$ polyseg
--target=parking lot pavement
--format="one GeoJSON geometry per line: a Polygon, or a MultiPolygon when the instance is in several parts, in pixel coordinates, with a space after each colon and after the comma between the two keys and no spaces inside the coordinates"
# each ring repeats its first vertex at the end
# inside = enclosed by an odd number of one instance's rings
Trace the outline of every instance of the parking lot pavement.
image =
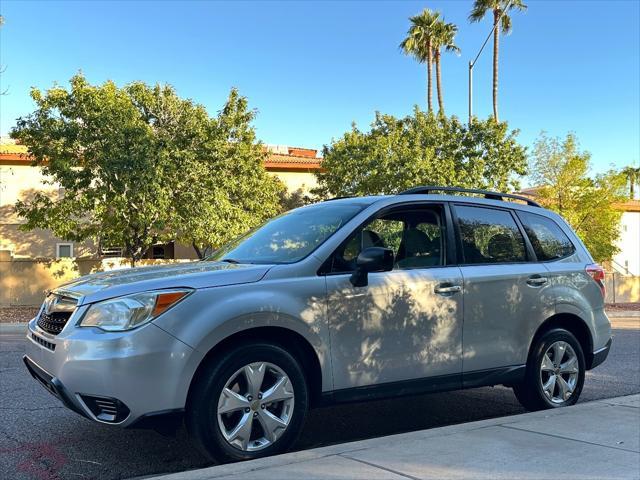
{"type": "MultiPolygon", "coordinates": [[[[175,472],[208,466],[207,461],[193,449],[183,429],[176,438],[164,437],[152,431],[122,430],[118,428],[95,424],[67,410],[28,375],[21,360],[24,349],[24,335],[0,333],[0,478],[17,480],[102,479],[108,480],[175,472]]],[[[495,387],[321,408],[311,412],[296,450],[302,451],[342,443],[523,413],[511,390],[503,387],[495,387]]],[[[622,329],[614,322],[614,341],[608,361],[588,374],[580,403],[640,392],[640,327],[627,322],[622,329]]]]}
{"type": "Polygon", "coordinates": [[[640,474],[640,394],[577,405],[573,407],[525,414],[408,433],[277,456],[248,462],[225,465],[158,477],[152,480],[199,480],[220,479],[266,480],[277,479],[335,480],[344,479],[537,479],[545,478],[564,479],[637,479],[640,474]]]}

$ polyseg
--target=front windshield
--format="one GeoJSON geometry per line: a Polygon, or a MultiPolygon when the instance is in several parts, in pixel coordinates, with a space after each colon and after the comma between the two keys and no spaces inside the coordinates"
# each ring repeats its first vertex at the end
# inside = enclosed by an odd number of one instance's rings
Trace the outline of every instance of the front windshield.
{"type": "Polygon", "coordinates": [[[343,225],[368,205],[360,202],[348,203],[323,202],[318,204],[292,210],[267,222],[260,227],[231,242],[218,250],[206,260],[217,261],[229,261],[235,263],[293,263],[307,256],[343,225]]]}

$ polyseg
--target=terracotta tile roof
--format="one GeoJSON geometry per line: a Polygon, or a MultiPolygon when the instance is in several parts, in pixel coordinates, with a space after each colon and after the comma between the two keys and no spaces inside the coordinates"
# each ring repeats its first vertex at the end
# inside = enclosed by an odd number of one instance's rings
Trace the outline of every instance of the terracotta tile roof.
{"type": "MultiPolygon", "coordinates": [[[[631,199],[624,202],[613,204],[617,209],[626,212],[640,212],[640,200],[635,200],[631,199]]],[[[533,186],[535,187],[524,188],[517,192],[518,194],[535,198],[535,197],[539,196],[539,191],[542,186],[533,186]]]]}
{"type": "Polygon", "coordinates": [[[629,200],[625,202],[617,204],[616,207],[620,210],[627,212],[640,212],[640,200],[629,200]]]}
{"type": "Polygon", "coordinates": [[[288,155],[271,153],[265,163],[265,167],[267,170],[280,171],[284,170],[305,171],[316,171],[321,169],[321,158],[293,155],[288,155]]]}
{"type": "MultiPolygon", "coordinates": [[[[322,159],[316,156],[318,150],[295,147],[288,147],[289,154],[276,153],[270,152],[268,158],[265,162],[265,168],[269,171],[317,171],[321,169],[321,163],[322,159]]],[[[27,155],[27,146],[8,143],[4,144],[0,144],[0,162],[7,164],[29,164],[31,160],[27,155]]]]}

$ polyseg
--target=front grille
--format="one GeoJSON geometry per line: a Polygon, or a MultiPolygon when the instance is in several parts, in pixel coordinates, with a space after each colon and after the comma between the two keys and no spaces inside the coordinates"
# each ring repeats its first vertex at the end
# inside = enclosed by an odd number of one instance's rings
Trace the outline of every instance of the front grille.
{"type": "Polygon", "coordinates": [[[64,327],[71,316],[71,312],[55,312],[48,314],[43,309],[38,319],[37,324],[41,329],[51,334],[56,335],[60,333],[64,327]]]}
{"type": "Polygon", "coordinates": [[[81,395],[82,400],[92,413],[100,420],[112,423],[118,423],[124,420],[129,415],[130,411],[126,405],[118,399],[107,397],[101,397],[86,395],[81,395]]]}
{"type": "Polygon", "coordinates": [[[56,351],[55,350],[56,345],[32,333],[31,338],[37,343],[52,351],[56,351]]]}

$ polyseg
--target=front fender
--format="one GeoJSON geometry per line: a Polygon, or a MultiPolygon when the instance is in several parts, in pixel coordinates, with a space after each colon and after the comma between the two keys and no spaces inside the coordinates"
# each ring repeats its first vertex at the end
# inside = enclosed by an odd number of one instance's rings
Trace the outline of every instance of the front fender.
{"type": "MultiPolygon", "coordinates": [[[[276,327],[288,329],[302,336],[311,346],[317,355],[322,371],[322,390],[330,390],[332,386],[330,366],[329,335],[326,317],[326,287],[324,277],[314,277],[265,281],[250,285],[239,285],[197,290],[188,299],[155,320],[156,325],[193,348],[202,359],[213,348],[228,337],[241,332],[260,327],[276,327]]],[[[196,371],[184,373],[191,378],[196,371]]]]}

